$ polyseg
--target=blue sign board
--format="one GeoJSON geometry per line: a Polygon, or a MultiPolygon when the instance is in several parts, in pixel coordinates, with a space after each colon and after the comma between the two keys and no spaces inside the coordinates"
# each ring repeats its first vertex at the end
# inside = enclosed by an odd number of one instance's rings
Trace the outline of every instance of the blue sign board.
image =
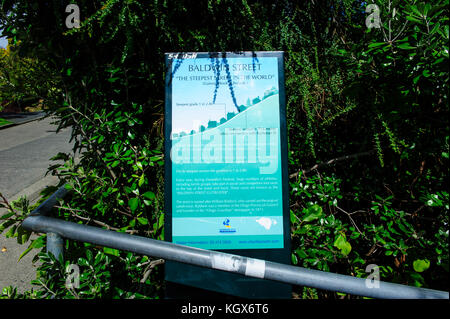
{"type": "Polygon", "coordinates": [[[286,132],[283,61],[281,52],[243,52],[239,53],[176,53],[166,54],[166,64],[168,68],[166,79],[165,145],[166,149],[166,208],[165,229],[166,239],[178,244],[206,249],[223,250],[249,256],[261,255],[269,259],[266,249],[276,252],[274,256],[286,255],[289,259],[289,221],[286,156],[286,132]]]}

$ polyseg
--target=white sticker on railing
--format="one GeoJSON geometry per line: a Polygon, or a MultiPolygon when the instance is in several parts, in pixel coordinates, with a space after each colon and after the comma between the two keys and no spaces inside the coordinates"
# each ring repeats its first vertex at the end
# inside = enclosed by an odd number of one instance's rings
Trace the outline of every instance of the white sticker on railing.
{"type": "Polygon", "coordinates": [[[238,272],[240,263],[240,259],[232,256],[223,255],[219,254],[212,254],[212,268],[220,270],[235,272],[238,272]]]}
{"type": "Polygon", "coordinates": [[[249,276],[259,278],[264,278],[265,272],[265,262],[264,260],[252,259],[248,258],[246,264],[245,276],[249,276]]]}

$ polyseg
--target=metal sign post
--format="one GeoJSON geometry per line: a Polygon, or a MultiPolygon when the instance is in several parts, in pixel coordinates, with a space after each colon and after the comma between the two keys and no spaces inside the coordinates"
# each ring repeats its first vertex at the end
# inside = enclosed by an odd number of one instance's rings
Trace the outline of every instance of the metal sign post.
{"type": "MultiPolygon", "coordinates": [[[[237,53],[166,53],[165,156],[165,232],[166,240],[178,244],[205,249],[221,251],[286,264],[290,264],[290,238],[288,193],[287,151],[283,52],[241,52],[237,53]]],[[[168,262],[165,269],[170,293],[170,283],[175,283],[242,297],[261,298],[291,298],[291,286],[282,283],[268,282],[261,279],[264,272],[263,264],[252,265],[249,269],[253,276],[249,278],[230,273],[172,262],[168,262]]],[[[217,260],[217,269],[226,269],[234,267],[229,260],[217,260]]]]}

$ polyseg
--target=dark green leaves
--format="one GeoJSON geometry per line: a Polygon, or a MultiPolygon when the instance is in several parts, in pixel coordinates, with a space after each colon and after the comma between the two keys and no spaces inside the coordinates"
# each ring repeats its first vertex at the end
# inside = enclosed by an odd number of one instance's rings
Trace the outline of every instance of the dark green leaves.
{"type": "Polygon", "coordinates": [[[139,204],[139,198],[131,198],[128,202],[128,204],[132,212],[133,212],[138,208],[139,204]]]}
{"type": "Polygon", "coordinates": [[[33,249],[36,249],[41,248],[45,246],[46,238],[46,236],[44,235],[33,240],[25,251],[23,251],[18,260],[19,261],[27,254],[33,249]]]}
{"type": "Polygon", "coordinates": [[[156,199],[155,198],[155,194],[153,192],[149,191],[147,193],[146,191],[143,195],[142,193],[142,196],[150,200],[156,199]]]}
{"type": "Polygon", "coordinates": [[[380,47],[388,44],[384,42],[377,42],[375,43],[371,43],[367,46],[370,48],[375,48],[380,47]]]}

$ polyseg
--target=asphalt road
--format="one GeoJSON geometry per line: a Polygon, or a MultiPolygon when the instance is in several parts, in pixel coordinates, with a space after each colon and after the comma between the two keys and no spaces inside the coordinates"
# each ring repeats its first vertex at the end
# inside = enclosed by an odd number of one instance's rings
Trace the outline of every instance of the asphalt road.
{"type": "MultiPolygon", "coordinates": [[[[65,129],[57,134],[55,133],[56,127],[52,118],[46,118],[0,130],[0,192],[9,200],[14,200],[22,196],[26,196],[32,201],[38,198],[40,191],[48,185],[57,183],[57,179],[52,176],[45,177],[48,167],[56,163],[49,160],[59,152],[71,152],[72,147],[69,143],[70,137],[70,129],[65,129]]],[[[26,255],[18,264],[18,257],[29,245],[19,245],[15,238],[6,239],[3,232],[0,236],[0,289],[10,285],[17,287],[20,292],[31,288],[30,281],[35,279],[35,271],[36,265],[32,265],[33,253],[26,255]]],[[[5,212],[0,209],[0,215],[5,212]]]]}

